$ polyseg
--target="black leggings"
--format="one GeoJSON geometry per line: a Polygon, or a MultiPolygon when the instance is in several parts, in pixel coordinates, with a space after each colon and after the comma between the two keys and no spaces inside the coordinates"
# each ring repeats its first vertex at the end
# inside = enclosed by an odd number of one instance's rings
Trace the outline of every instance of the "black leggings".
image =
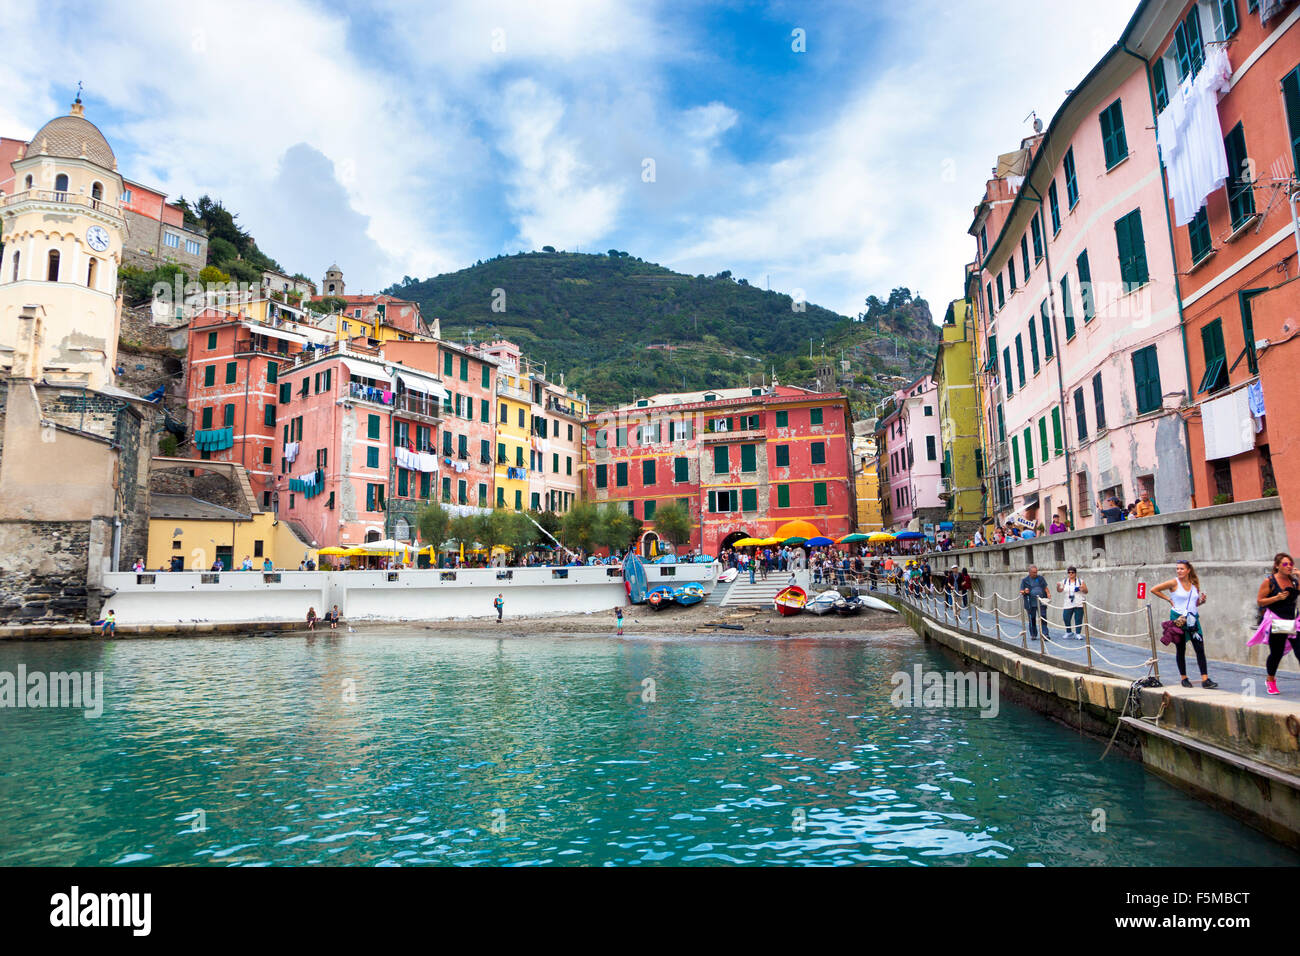
{"type": "Polygon", "coordinates": [[[1266,662],[1266,674],[1271,678],[1275,677],[1279,666],[1286,654],[1288,638],[1291,640],[1291,647],[1298,660],[1300,660],[1300,640],[1296,640],[1300,635],[1288,634],[1270,634],[1269,639],[1270,652],[1266,662]]]}
{"type": "Polygon", "coordinates": [[[1207,663],[1202,640],[1195,640],[1190,635],[1177,644],[1176,660],[1180,675],[1186,677],[1186,648],[1190,643],[1193,647],[1200,672],[1203,677],[1207,674],[1207,663]]]}

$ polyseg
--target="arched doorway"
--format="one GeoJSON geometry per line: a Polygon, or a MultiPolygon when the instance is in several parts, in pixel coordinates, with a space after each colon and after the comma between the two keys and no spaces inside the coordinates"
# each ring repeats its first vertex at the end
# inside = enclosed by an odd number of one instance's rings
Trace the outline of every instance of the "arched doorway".
{"type": "Polygon", "coordinates": [[[48,255],[47,268],[47,281],[53,282],[57,282],[59,278],[60,254],[57,250],[50,250],[48,255]]]}
{"type": "Polygon", "coordinates": [[[409,541],[411,537],[411,530],[409,521],[403,516],[396,516],[394,523],[394,538],[399,541],[409,541]]]}
{"type": "Polygon", "coordinates": [[[67,175],[61,173],[56,176],[54,187],[56,195],[55,199],[58,201],[66,201],[69,181],[67,175]]]}
{"type": "Polygon", "coordinates": [[[750,537],[750,533],[743,531],[735,531],[723,538],[719,545],[719,551],[725,550],[731,548],[735,542],[745,538],[750,537]]]}

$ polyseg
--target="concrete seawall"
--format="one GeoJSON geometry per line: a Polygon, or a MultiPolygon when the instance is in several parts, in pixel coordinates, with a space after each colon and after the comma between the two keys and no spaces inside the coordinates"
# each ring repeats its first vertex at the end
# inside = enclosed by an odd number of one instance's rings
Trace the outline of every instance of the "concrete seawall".
{"type": "Polygon", "coordinates": [[[1101,674],[1058,660],[1049,661],[1033,652],[991,642],[964,629],[938,622],[904,601],[883,594],[879,596],[895,605],[914,632],[945,647],[968,667],[992,667],[1007,679],[1001,691],[1068,726],[1105,740],[1115,735],[1115,746],[1173,784],[1292,847],[1300,848],[1300,716],[1294,703],[1222,692],[1171,686],[1139,689],[1140,714],[1129,701],[1133,681],[1101,674]]]}
{"type": "MultiPolygon", "coordinates": [[[[1177,561],[1192,561],[1208,600],[1200,609],[1208,657],[1262,667],[1268,650],[1265,646],[1246,647],[1246,641],[1255,628],[1256,596],[1260,584],[1271,570],[1273,553],[1285,548],[1286,538],[1280,504],[1276,497],[1156,516],[986,548],[957,550],[931,557],[936,571],[955,565],[969,569],[979,592],[996,594],[1019,605],[1019,584],[1028,566],[1035,563],[1053,588],[1072,564],[1089,587],[1090,622],[1127,644],[1148,645],[1146,614],[1133,614],[1149,601],[1137,599],[1137,583],[1144,582],[1148,588],[1173,577],[1177,561]]],[[[1169,605],[1158,599],[1151,601],[1156,629],[1167,618],[1169,605]]],[[[1299,669],[1290,655],[1281,666],[1289,671],[1299,669]]]]}

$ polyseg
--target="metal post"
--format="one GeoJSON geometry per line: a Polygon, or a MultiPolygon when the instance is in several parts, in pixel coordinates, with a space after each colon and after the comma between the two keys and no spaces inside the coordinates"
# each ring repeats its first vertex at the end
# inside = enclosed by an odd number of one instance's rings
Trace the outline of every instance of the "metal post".
{"type": "Polygon", "coordinates": [[[1020,614],[1022,626],[1022,648],[1027,650],[1027,637],[1028,633],[1027,622],[1027,610],[1022,599],[1021,606],[1021,612],[1020,614]]]}
{"type": "Polygon", "coordinates": [[[995,622],[995,637],[999,642],[1003,639],[1000,624],[999,602],[995,593],[994,598],[993,614],[995,622]]]}
{"type": "Polygon", "coordinates": [[[974,597],[972,587],[972,599],[969,606],[970,612],[970,626],[976,635],[980,636],[979,620],[978,615],[978,601],[974,597]]]}
{"type": "Polygon", "coordinates": [[[1083,627],[1086,651],[1087,653],[1087,665],[1090,670],[1093,666],[1090,637],[1090,626],[1088,616],[1088,606],[1086,601],[1083,606],[1083,627]]]}
{"type": "Polygon", "coordinates": [[[1146,605],[1146,612],[1148,627],[1150,648],[1153,661],[1153,676],[1159,680],[1158,657],[1152,609],[1149,601],[1146,605]]]}
{"type": "Polygon", "coordinates": [[[1036,624],[1040,643],[1040,653],[1046,655],[1045,644],[1045,633],[1047,620],[1045,611],[1042,604],[1035,606],[1034,613],[1038,615],[1036,624]]]}

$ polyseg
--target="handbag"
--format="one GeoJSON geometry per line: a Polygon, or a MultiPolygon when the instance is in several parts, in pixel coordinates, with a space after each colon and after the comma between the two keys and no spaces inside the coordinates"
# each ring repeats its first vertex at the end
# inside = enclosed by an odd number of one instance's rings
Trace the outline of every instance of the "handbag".
{"type": "Polygon", "coordinates": [[[1185,634],[1182,626],[1176,620],[1167,620],[1162,623],[1162,633],[1160,639],[1163,645],[1178,645],[1184,640],[1185,634]]]}
{"type": "Polygon", "coordinates": [[[1276,634],[1296,634],[1296,621],[1278,618],[1271,622],[1271,633],[1276,634]]]}

